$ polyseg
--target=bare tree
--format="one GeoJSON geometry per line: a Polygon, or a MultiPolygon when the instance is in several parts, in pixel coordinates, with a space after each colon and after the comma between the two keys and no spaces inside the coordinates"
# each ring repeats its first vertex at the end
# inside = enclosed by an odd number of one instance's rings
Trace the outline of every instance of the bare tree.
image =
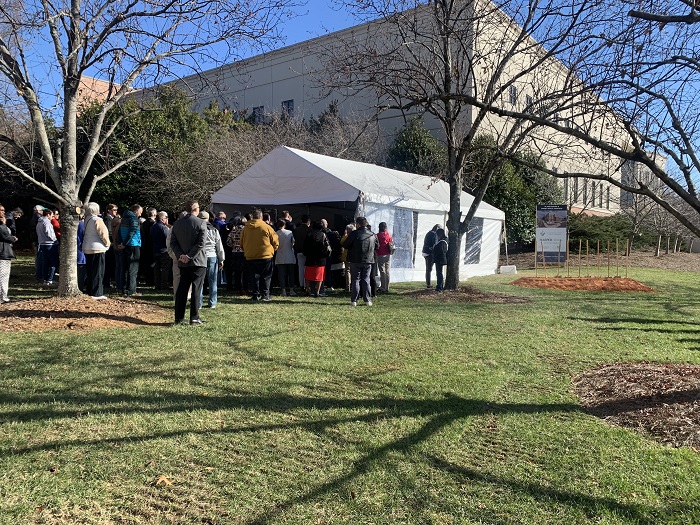
{"type": "Polygon", "coordinates": [[[12,136],[2,135],[0,140],[28,157],[33,169],[29,169],[0,154],[0,163],[52,196],[61,207],[63,232],[60,254],[62,268],[59,294],[77,294],[76,253],[76,232],[79,210],[90,197],[96,184],[143,154],[141,150],[94,176],[88,176],[93,161],[109,138],[118,131],[122,119],[107,123],[107,112],[130,93],[137,83],[147,86],[177,74],[179,68],[228,58],[247,46],[275,41],[278,37],[275,30],[277,21],[287,15],[295,0],[155,0],[148,2],[124,0],[60,0],[56,2],[25,0],[13,10],[0,7],[0,74],[13,87],[9,101],[20,103],[31,125],[37,152],[28,150],[12,136]],[[103,101],[89,130],[78,129],[76,119],[88,76],[103,78],[104,87],[97,96],[103,101]],[[78,133],[87,133],[88,147],[84,155],[78,156],[78,133]],[[42,79],[41,72],[49,70],[53,74],[42,79]],[[59,126],[52,130],[53,117],[59,126]]]}
{"type": "Polygon", "coordinates": [[[620,10],[620,2],[600,1],[599,10],[611,14],[609,19],[601,18],[590,38],[577,42],[564,54],[558,52],[557,57],[575,76],[566,91],[559,92],[547,113],[516,111],[501,105],[490,110],[503,117],[528,120],[541,136],[547,128],[559,136],[566,135],[607,157],[612,170],[595,174],[551,172],[560,177],[588,177],[617,187],[624,193],[635,194],[656,204],[695,235],[700,235],[699,223],[700,207],[696,186],[700,165],[698,147],[700,136],[700,110],[696,102],[700,83],[700,24],[696,24],[697,9],[695,2],[679,1],[677,5],[686,4],[689,14],[679,17],[664,11],[669,2],[627,0],[622,3],[631,10],[620,10]],[[620,177],[619,173],[624,165],[636,165],[644,168],[632,170],[632,177],[620,177]],[[571,113],[571,120],[552,119],[552,111],[571,113]]]}
{"type": "Polygon", "coordinates": [[[458,285],[460,244],[501,160],[524,146],[539,148],[544,156],[561,155],[564,150],[583,167],[592,164],[586,160],[594,151],[564,134],[554,138],[543,135],[533,141],[533,130],[539,125],[525,117],[534,113],[544,120],[556,114],[555,106],[562,108],[562,96],[576,81],[576,76],[555,58],[558,54],[567,55],[585,42],[606,13],[597,9],[601,2],[592,0],[560,1],[521,0],[494,2],[475,0],[437,0],[426,3],[415,0],[344,0],[344,4],[373,22],[331,44],[323,57],[329,65],[325,83],[330,90],[355,94],[365,93],[368,99],[374,94],[378,111],[405,114],[427,114],[446,144],[448,163],[443,179],[450,184],[448,272],[445,286],[453,290],[458,285]],[[466,177],[475,140],[480,133],[495,136],[498,149],[491,166],[477,177],[466,177]],[[466,179],[479,181],[472,189],[475,199],[466,216],[462,217],[460,197],[466,179]]]}
{"type": "Polygon", "coordinates": [[[367,123],[363,118],[347,116],[341,119],[332,103],[327,110],[317,117],[312,117],[309,122],[280,113],[269,113],[264,116],[264,123],[256,125],[242,124],[226,129],[212,130],[203,141],[179,155],[156,156],[152,165],[162,176],[157,186],[144,187],[143,192],[145,196],[157,197],[159,202],[173,210],[182,205],[183,195],[198,199],[201,204],[208,205],[211,194],[240,174],[275,148],[282,145],[331,156],[364,162],[377,162],[385,154],[385,146],[381,140],[366,131],[367,123]]]}

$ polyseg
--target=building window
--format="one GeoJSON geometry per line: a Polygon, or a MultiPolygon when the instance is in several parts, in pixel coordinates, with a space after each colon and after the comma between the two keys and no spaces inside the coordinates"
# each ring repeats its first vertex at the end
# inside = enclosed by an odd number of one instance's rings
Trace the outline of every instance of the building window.
{"type": "MultiPolygon", "coordinates": [[[[567,203],[569,202],[569,180],[566,176],[563,180],[563,192],[564,202],[567,203]]],[[[555,168],[554,172],[557,173],[557,171],[555,168]]]]}
{"type": "Polygon", "coordinates": [[[582,203],[585,207],[588,203],[588,186],[586,178],[582,183],[583,189],[583,194],[582,203]]]}
{"type": "Polygon", "coordinates": [[[604,194],[602,183],[601,184],[599,188],[599,202],[598,207],[601,208],[603,207],[603,192],[604,194]]]}
{"type": "Polygon", "coordinates": [[[577,203],[579,199],[579,181],[578,177],[574,177],[573,201],[573,203],[577,203]]]}
{"type": "Polygon", "coordinates": [[[517,102],[517,87],[513,85],[509,86],[509,98],[510,104],[515,105],[517,102]]]}
{"type": "Polygon", "coordinates": [[[290,100],[286,100],[281,102],[282,110],[282,114],[290,117],[293,116],[294,110],[294,100],[292,99],[290,100]]]}
{"type": "Polygon", "coordinates": [[[528,113],[532,113],[533,112],[532,110],[533,100],[532,96],[528,95],[526,95],[526,110],[528,113]]]}
{"type": "Polygon", "coordinates": [[[610,191],[610,186],[607,187],[606,198],[606,209],[610,210],[610,195],[611,189],[610,191]]]}
{"type": "Polygon", "coordinates": [[[264,116],[265,110],[264,106],[256,106],[258,107],[253,107],[252,114],[254,124],[262,124],[264,121],[264,116]]]}
{"type": "Polygon", "coordinates": [[[596,200],[596,184],[593,180],[591,183],[591,206],[595,208],[596,200]]]}

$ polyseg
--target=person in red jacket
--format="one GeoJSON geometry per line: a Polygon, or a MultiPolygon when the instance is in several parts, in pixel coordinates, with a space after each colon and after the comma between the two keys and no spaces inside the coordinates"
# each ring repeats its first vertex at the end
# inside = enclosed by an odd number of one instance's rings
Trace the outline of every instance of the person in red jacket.
{"type": "Polygon", "coordinates": [[[386,222],[381,222],[379,225],[379,231],[377,235],[377,239],[379,247],[376,253],[378,268],[380,279],[380,287],[378,291],[381,293],[389,293],[391,256],[391,244],[393,244],[393,240],[391,235],[388,231],[386,222]]]}

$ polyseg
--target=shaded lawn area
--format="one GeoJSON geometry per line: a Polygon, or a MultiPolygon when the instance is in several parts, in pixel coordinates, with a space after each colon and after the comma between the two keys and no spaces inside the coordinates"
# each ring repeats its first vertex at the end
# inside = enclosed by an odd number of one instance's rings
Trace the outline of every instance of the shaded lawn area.
{"type": "MultiPolygon", "coordinates": [[[[566,293],[509,286],[515,276],[493,276],[469,281],[488,293],[513,295],[528,301],[472,303],[422,301],[399,293],[377,299],[374,308],[351,308],[343,294],[323,299],[281,298],[270,304],[253,304],[225,295],[218,309],[204,312],[209,323],[202,327],[143,326],[82,332],[2,333],[0,345],[0,523],[374,523],[700,523],[700,454],[689,448],[672,449],[639,434],[612,426],[586,412],[573,392],[571,377],[602,363],[636,361],[700,364],[700,336],[697,279],[691,274],[643,270],[632,277],[656,289],[656,293],[566,293]]],[[[147,294],[145,299],[169,307],[166,297],[147,294]]],[[[27,298],[36,294],[29,285],[14,296],[27,298]]],[[[400,284],[395,290],[410,292],[418,287],[400,284]]]]}

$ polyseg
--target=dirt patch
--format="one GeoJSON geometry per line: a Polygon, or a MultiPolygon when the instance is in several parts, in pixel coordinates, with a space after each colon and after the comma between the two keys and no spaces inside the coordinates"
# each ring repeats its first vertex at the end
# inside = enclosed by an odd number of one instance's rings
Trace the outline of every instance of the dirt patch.
{"type": "MultiPolygon", "coordinates": [[[[643,251],[639,250],[631,253],[629,257],[620,254],[616,259],[614,252],[610,257],[610,273],[608,273],[608,257],[606,253],[601,253],[599,268],[597,254],[591,252],[587,262],[585,256],[581,257],[580,264],[583,275],[608,276],[613,277],[617,275],[625,276],[628,267],[630,273],[636,268],[653,268],[674,271],[683,271],[700,272],[700,253],[686,253],[682,252],[662,254],[656,257],[652,251],[643,251]]],[[[507,263],[505,256],[501,255],[499,265],[515,265],[519,270],[534,269],[535,259],[534,252],[510,254],[507,263]]],[[[578,275],[579,267],[579,258],[573,252],[570,256],[570,276],[578,275]]],[[[557,264],[547,266],[546,270],[551,275],[557,271],[557,264]]],[[[541,270],[543,265],[537,263],[541,270]]],[[[561,272],[566,273],[562,267],[561,272]]]]}
{"type": "Polygon", "coordinates": [[[653,289],[632,279],[626,278],[569,278],[561,277],[543,278],[535,277],[522,277],[510,283],[517,286],[532,288],[542,288],[566,291],[620,291],[643,292],[653,292],[653,289]]]}
{"type": "Polygon", "coordinates": [[[588,412],[615,425],[641,432],[673,447],[689,447],[700,451],[700,366],[694,365],[647,363],[616,363],[604,365],[586,372],[573,379],[574,390],[588,412]]]}
{"type": "Polygon", "coordinates": [[[489,293],[470,286],[464,286],[454,290],[438,292],[432,289],[428,289],[406,292],[403,295],[407,296],[420,301],[445,303],[488,303],[511,304],[520,304],[532,302],[529,298],[520,297],[503,294],[489,293]]]}
{"type": "Polygon", "coordinates": [[[97,300],[86,295],[72,298],[56,297],[11,302],[0,306],[0,331],[14,331],[37,332],[58,329],[85,331],[100,328],[125,328],[139,326],[166,326],[172,316],[170,312],[154,304],[127,298],[109,298],[97,300]]]}

